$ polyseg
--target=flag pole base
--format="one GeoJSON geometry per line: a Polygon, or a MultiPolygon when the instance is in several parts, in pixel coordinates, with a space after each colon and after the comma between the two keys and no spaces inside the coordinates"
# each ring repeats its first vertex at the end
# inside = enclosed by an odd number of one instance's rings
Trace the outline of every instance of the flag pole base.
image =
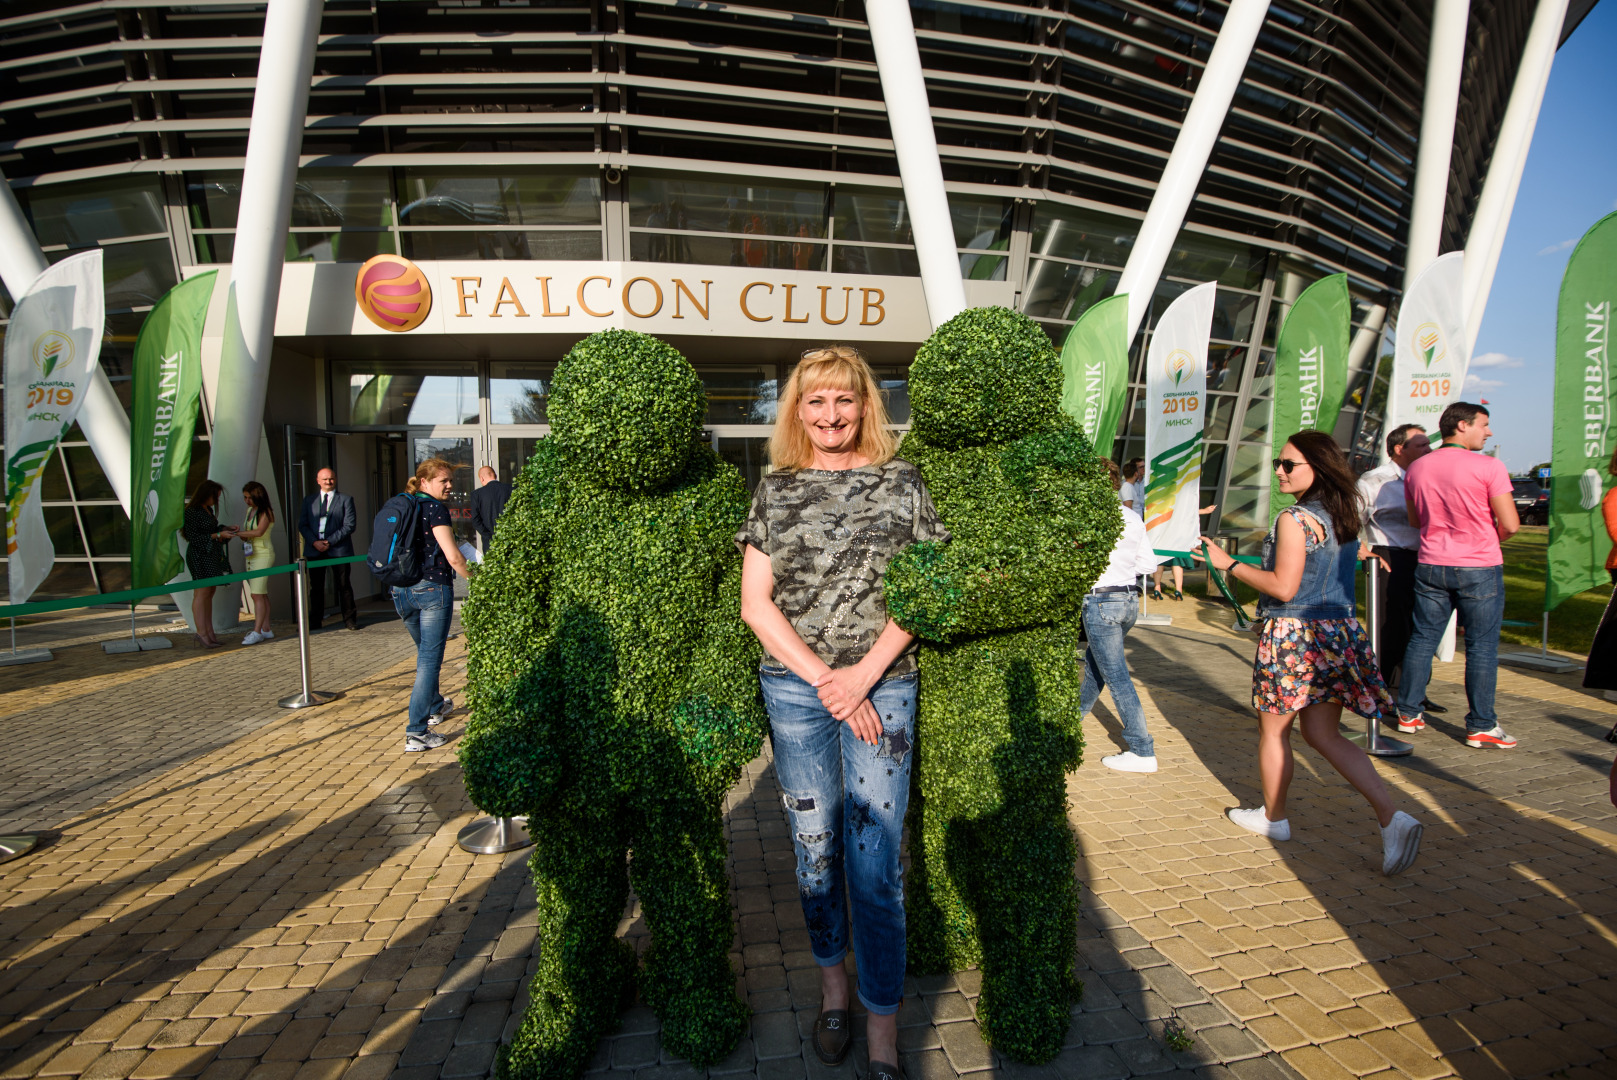
{"type": "Polygon", "coordinates": [[[306,694],[301,693],[279,699],[278,704],[281,708],[298,709],[322,705],[337,699],[341,694],[316,691],[310,691],[306,694]]]}
{"type": "Polygon", "coordinates": [[[1135,625],[1154,626],[1167,626],[1172,625],[1172,616],[1163,614],[1151,613],[1138,615],[1135,625]]]}
{"type": "Polygon", "coordinates": [[[498,818],[490,816],[479,819],[460,830],[457,838],[460,848],[475,854],[499,854],[521,849],[533,844],[525,818],[498,818]]]}
{"type": "Polygon", "coordinates": [[[38,834],[29,834],[0,836],[0,863],[6,862],[26,854],[36,846],[39,838],[38,834]]]}
{"type": "Polygon", "coordinates": [[[103,651],[108,654],[124,654],[169,649],[173,648],[173,642],[166,636],[154,634],[139,638],[123,639],[103,643],[103,651]]]}
{"type": "Polygon", "coordinates": [[[0,666],[10,666],[45,662],[54,660],[54,654],[49,649],[33,649],[14,652],[0,652],[0,666]]]}
{"type": "Polygon", "coordinates": [[[1583,667],[1582,663],[1571,661],[1555,655],[1546,655],[1538,653],[1513,652],[1498,654],[1498,661],[1531,668],[1552,673],[1563,673],[1577,670],[1583,667]]]}

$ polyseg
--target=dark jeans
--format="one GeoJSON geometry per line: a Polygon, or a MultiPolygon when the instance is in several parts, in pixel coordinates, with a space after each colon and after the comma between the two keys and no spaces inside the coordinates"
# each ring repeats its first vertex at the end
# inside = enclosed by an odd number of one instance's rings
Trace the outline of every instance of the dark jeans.
{"type": "Polygon", "coordinates": [[[1376,574],[1380,599],[1378,657],[1380,670],[1387,687],[1396,685],[1414,626],[1415,571],[1418,563],[1418,554],[1415,550],[1378,545],[1373,548],[1374,553],[1386,559],[1390,569],[1383,569],[1377,563],[1376,574]]]}
{"type": "MultiPolygon", "coordinates": [[[[332,566],[311,566],[308,571],[310,583],[310,598],[308,616],[311,628],[318,628],[323,621],[325,608],[325,577],[328,569],[332,572],[335,590],[345,625],[352,626],[357,623],[357,609],[351,582],[352,563],[345,563],[332,566]]],[[[332,557],[325,553],[311,552],[313,558],[325,558],[332,557]]]]}
{"type": "Polygon", "coordinates": [[[445,702],[439,688],[440,671],[453,612],[453,590],[452,585],[423,581],[409,588],[392,588],[392,596],[396,610],[418,649],[416,677],[409,704],[407,734],[424,734],[428,729],[427,717],[445,702]]]}
{"type": "Polygon", "coordinates": [[[858,961],[858,997],[869,1013],[895,1014],[902,1004],[906,959],[906,924],[900,848],[909,792],[918,680],[916,673],[889,678],[877,684],[869,696],[881,720],[883,734],[875,747],[858,739],[847,724],[834,719],[820,702],[816,689],[785,668],[765,667],[761,676],[778,780],[794,836],[799,892],[813,956],[820,966],[842,964],[850,943],[849,913],[844,904],[844,879],[852,917],[851,939],[858,961]]]}
{"type": "Polygon", "coordinates": [[[1084,678],[1081,691],[1081,712],[1088,716],[1103,689],[1109,687],[1123,726],[1123,737],[1130,751],[1141,757],[1154,757],[1154,741],[1146,726],[1143,710],[1127,666],[1124,649],[1125,637],[1138,618],[1138,595],[1132,591],[1094,594],[1085,597],[1082,614],[1087,641],[1084,657],[1084,678]]]}
{"type": "Polygon", "coordinates": [[[1456,610],[1465,629],[1465,686],[1469,708],[1465,719],[1468,732],[1487,731],[1497,725],[1495,706],[1498,646],[1504,602],[1503,567],[1453,567],[1419,564],[1415,573],[1415,605],[1414,628],[1404,659],[1402,679],[1396,701],[1400,716],[1420,716],[1430,676],[1432,663],[1452,612],[1456,610]]]}

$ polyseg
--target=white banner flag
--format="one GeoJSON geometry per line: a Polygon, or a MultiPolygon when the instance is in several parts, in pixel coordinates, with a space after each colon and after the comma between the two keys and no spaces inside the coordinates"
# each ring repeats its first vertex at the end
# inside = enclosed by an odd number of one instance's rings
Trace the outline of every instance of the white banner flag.
{"type": "MultiPolygon", "coordinates": [[[[1463,252],[1457,251],[1439,257],[1417,276],[1405,297],[1398,316],[1394,364],[1388,388],[1385,432],[1407,423],[1419,423],[1435,437],[1440,416],[1448,405],[1461,399],[1469,361],[1465,305],[1462,301],[1463,252]]],[[[1381,448],[1381,461],[1386,462],[1384,439],[1381,448]]]]}
{"type": "Polygon", "coordinates": [[[1150,342],[1146,363],[1146,455],[1145,519],[1152,546],[1158,551],[1193,551],[1200,534],[1199,505],[1206,391],[1207,354],[1217,283],[1210,282],[1192,288],[1171,303],[1158,322],[1150,342]]]}
{"type": "Polygon", "coordinates": [[[98,364],[104,320],[103,252],[97,249],[67,258],[43,271],[16,305],[4,339],[6,492],[8,502],[6,531],[10,604],[25,603],[48,574],[54,563],[54,549],[43,516],[37,484],[60,439],[72,426],[98,364]]]}

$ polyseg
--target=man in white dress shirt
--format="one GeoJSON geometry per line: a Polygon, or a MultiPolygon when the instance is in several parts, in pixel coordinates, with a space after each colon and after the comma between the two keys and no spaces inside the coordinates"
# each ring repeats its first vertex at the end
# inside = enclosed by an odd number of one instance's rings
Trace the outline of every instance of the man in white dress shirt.
{"type": "MultiPolygon", "coordinates": [[[[1122,721],[1127,752],[1102,758],[1102,764],[1117,771],[1151,773],[1158,771],[1153,740],[1146,726],[1144,713],[1127,666],[1124,647],[1126,636],[1138,618],[1139,577],[1153,571],[1158,565],[1141,516],[1125,503],[1121,508],[1125,527],[1113,549],[1107,566],[1085,598],[1082,615],[1087,643],[1084,658],[1085,673],[1081,693],[1081,711],[1089,715],[1103,688],[1111,687],[1114,705],[1122,721]]],[[[1121,474],[1114,462],[1106,461],[1115,488],[1121,486],[1121,474]]]]}
{"type": "MultiPolygon", "coordinates": [[[[1377,580],[1381,601],[1380,610],[1379,663],[1384,680],[1392,686],[1399,671],[1413,630],[1415,576],[1421,531],[1409,523],[1405,502],[1405,474],[1410,464],[1431,451],[1430,439],[1420,424],[1408,423],[1395,428],[1385,436],[1389,462],[1363,474],[1358,483],[1365,514],[1361,536],[1361,558],[1378,555],[1377,580]]],[[[1447,710],[1426,703],[1435,713],[1447,710]]]]}

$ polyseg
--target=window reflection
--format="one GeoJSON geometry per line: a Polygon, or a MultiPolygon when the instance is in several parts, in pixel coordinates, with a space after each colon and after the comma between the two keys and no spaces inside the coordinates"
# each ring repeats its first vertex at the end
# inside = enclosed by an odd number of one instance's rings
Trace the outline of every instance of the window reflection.
{"type": "Polygon", "coordinates": [[[168,232],[160,184],[155,178],[122,177],[115,180],[101,180],[23,189],[17,194],[42,246],[63,244],[82,247],[110,238],[168,232]]]}
{"type": "Polygon", "coordinates": [[[555,366],[495,361],[490,365],[490,404],[491,422],[498,424],[546,424],[548,396],[555,366]]]}
{"type": "Polygon", "coordinates": [[[708,404],[705,424],[773,424],[776,420],[778,385],[773,365],[766,367],[742,368],[717,368],[697,367],[697,372],[703,382],[708,404]]]}
{"type": "Polygon", "coordinates": [[[393,426],[479,423],[480,417],[479,390],[475,363],[420,365],[357,361],[335,361],[332,366],[335,392],[333,396],[335,423],[346,426],[393,426]]]}

